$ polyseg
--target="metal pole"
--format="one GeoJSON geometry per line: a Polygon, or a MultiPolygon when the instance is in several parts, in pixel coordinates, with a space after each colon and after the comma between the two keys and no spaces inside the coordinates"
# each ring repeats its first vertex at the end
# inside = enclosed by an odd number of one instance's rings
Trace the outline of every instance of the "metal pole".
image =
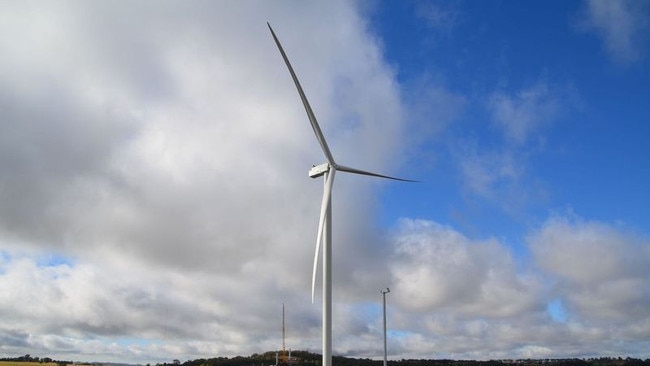
{"type": "Polygon", "coordinates": [[[387,366],[387,335],[386,314],[386,294],[390,292],[390,288],[387,288],[386,291],[380,290],[383,296],[383,325],[384,347],[384,353],[383,366],[387,366]]]}

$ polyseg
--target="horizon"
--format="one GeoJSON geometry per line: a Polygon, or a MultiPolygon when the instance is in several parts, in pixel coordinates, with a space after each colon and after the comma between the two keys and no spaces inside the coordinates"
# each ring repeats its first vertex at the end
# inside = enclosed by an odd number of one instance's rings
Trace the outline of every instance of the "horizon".
{"type": "MultiPolygon", "coordinates": [[[[641,359],[629,357],[616,356],[612,357],[572,358],[509,359],[461,360],[463,359],[433,359],[429,358],[413,359],[387,360],[393,363],[398,363],[407,361],[440,361],[463,362],[503,362],[507,363],[530,362],[554,363],[573,360],[590,361],[601,361],[605,360],[624,361],[628,362],[638,360],[646,362],[650,361],[650,359],[641,359]]],[[[32,356],[28,354],[27,355],[15,357],[0,357],[0,362],[42,362],[50,363],[83,364],[99,364],[122,365],[144,365],[142,364],[137,364],[95,361],[55,360],[48,357],[32,356]],[[30,360],[23,360],[24,357],[29,357],[30,360]]],[[[155,365],[181,364],[190,363],[204,359],[208,360],[214,359],[252,358],[269,357],[274,358],[283,351],[280,348],[279,350],[269,351],[247,355],[220,356],[218,355],[211,357],[188,360],[183,361],[175,359],[168,362],[160,362],[155,365]],[[271,356],[267,356],[270,352],[271,356]]],[[[376,362],[383,362],[383,358],[377,359],[338,355],[332,355],[336,358],[341,358],[361,360],[368,360],[376,362]]],[[[303,350],[296,350],[292,352],[301,354],[306,353],[318,359],[322,356],[321,354],[303,350]]]]}

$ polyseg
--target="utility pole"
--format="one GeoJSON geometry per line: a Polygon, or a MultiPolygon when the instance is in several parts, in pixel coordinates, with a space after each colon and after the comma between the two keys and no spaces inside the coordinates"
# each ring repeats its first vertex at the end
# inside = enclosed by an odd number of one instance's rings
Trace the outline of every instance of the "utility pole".
{"type": "Polygon", "coordinates": [[[383,366],[387,366],[387,336],[386,315],[386,294],[390,292],[390,290],[388,287],[385,291],[381,290],[379,291],[382,293],[383,297],[383,325],[384,347],[384,353],[383,366]]]}

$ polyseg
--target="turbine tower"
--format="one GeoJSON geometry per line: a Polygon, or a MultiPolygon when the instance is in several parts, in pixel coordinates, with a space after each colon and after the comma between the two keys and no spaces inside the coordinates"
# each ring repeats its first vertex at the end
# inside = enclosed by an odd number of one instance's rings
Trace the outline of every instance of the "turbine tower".
{"type": "Polygon", "coordinates": [[[323,283],[322,328],[322,366],[332,366],[331,343],[332,284],[331,286],[332,252],[331,244],[332,222],[331,195],[335,175],[338,171],[408,182],[416,182],[412,180],[397,178],[348,167],[336,163],[304,92],[283,48],[278,38],[268,22],[266,23],[289,71],[302,102],[313,130],[325,156],[327,162],[310,168],[309,174],[310,178],[324,177],[324,190],[321,205],[312,276],[312,304],[314,300],[316,275],[321,244],[323,248],[323,272],[322,279],[323,283]]]}

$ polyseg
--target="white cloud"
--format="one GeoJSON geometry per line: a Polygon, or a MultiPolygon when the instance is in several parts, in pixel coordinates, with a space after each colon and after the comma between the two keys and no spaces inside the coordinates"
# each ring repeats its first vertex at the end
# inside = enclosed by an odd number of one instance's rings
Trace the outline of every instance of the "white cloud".
{"type": "Polygon", "coordinates": [[[596,33],[602,39],[609,56],[617,62],[626,64],[636,61],[643,56],[648,41],[647,29],[650,19],[647,12],[647,3],[636,1],[618,1],[596,0],[586,0],[584,13],[578,25],[579,29],[596,33]]]}
{"type": "Polygon", "coordinates": [[[492,119],[502,130],[503,134],[507,141],[515,146],[520,146],[529,142],[530,137],[536,133],[542,127],[550,122],[558,111],[559,103],[555,95],[543,81],[531,87],[521,90],[511,94],[500,92],[496,92],[489,98],[488,107],[492,115],[492,119]]]}
{"type": "Polygon", "coordinates": [[[566,97],[574,98],[572,88],[552,87],[543,79],[531,86],[517,90],[496,90],[486,97],[486,107],[491,119],[486,126],[480,126],[490,131],[479,138],[463,136],[453,148],[452,153],[458,162],[461,178],[467,191],[498,206],[509,214],[517,216],[528,207],[544,200],[546,193],[543,182],[539,181],[528,169],[528,163],[532,156],[541,152],[546,148],[546,130],[555,123],[567,107],[561,100],[566,97]]]}
{"type": "Polygon", "coordinates": [[[615,321],[628,327],[648,319],[650,315],[648,308],[650,301],[650,293],[648,285],[650,262],[650,254],[647,241],[623,229],[603,223],[575,218],[554,217],[548,220],[541,229],[530,237],[531,248],[537,262],[557,283],[557,292],[563,299],[572,315],[590,323],[615,321]]]}
{"type": "Polygon", "coordinates": [[[499,200],[506,196],[510,196],[509,202],[513,202],[519,203],[517,197],[525,194],[521,189],[520,185],[525,173],[525,165],[522,159],[524,158],[523,154],[518,155],[513,151],[509,150],[498,152],[487,152],[480,150],[475,144],[467,146],[463,150],[460,166],[463,177],[468,189],[473,193],[477,195],[494,201],[499,200]]]}
{"type": "MultiPolygon", "coordinates": [[[[0,103],[4,114],[0,126],[0,168],[3,172],[0,182],[0,243],[4,257],[0,273],[2,313],[13,321],[0,324],[0,338],[12,341],[6,352],[20,354],[42,352],[54,357],[94,360],[112,358],[139,361],[253,353],[278,347],[279,306],[284,301],[297,321],[294,348],[319,349],[319,307],[309,304],[310,274],[322,184],[307,178],[308,167],[324,160],[289,75],[269,33],[265,21],[272,22],[306,90],[337,159],[347,165],[388,173],[401,161],[402,111],[392,73],[383,63],[379,49],[353,4],[338,2],[305,7],[250,1],[233,3],[163,2],[124,8],[108,2],[37,5],[31,2],[3,4],[0,43],[6,55],[0,62],[0,103]],[[65,261],[45,266],[35,258],[53,253],[65,261]],[[21,298],[34,300],[23,306],[15,300],[21,298]]],[[[376,259],[371,213],[374,205],[372,180],[339,177],[334,198],[337,277],[345,279],[339,298],[362,296],[356,286],[380,281],[369,275],[376,259]]]]}
{"type": "Polygon", "coordinates": [[[494,239],[483,241],[473,241],[456,231],[433,222],[418,220],[404,220],[395,242],[396,257],[391,268],[397,300],[403,308],[419,312],[454,309],[455,313],[470,317],[502,317],[515,316],[536,307],[536,295],[539,285],[531,278],[519,275],[508,250],[494,239]]]}
{"type": "Polygon", "coordinates": [[[587,357],[603,354],[594,350],[607,350],[608,355],[622,354],[643,357],[649,329],[648,297],[648,245],[638,236],[602,223],[579,221],[553,216],[537,230],[532,231],[527,241],[538,267],[531,263],[524,263],[524,270],[513,263],[509,249],[495,239],[473,240],[449,227],[423,220],[403,220],[394,240],[395,254],[390,268],[393,278],[389,300],[389,327],[394,330],[394,350],[402,357],[427,357],[467,359],[574,357],[587,357]],[[559,298],[567,307],[566,320],[557,319],[547,310],[550,304],[557,303],[559,298]]]}

